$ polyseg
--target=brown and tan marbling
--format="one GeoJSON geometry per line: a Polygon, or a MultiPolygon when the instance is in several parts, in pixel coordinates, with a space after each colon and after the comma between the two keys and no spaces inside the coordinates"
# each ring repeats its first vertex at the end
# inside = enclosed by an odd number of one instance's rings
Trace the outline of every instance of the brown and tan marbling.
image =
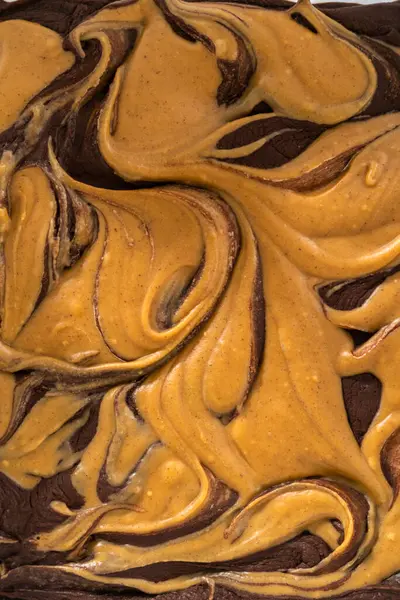
{"type": "Polygon", "coordinates": [[[0,2],[0,228],[0,378],[2,397],[0,412],[0,591],[8,597],[92,598],[98,589],[114,598],[121,591],[180,594],[202,599],[204,585],[225,599],[229,594],[316,598],[345,595],[363,598],[394,598],[400,588],[395,579],[378,586],[400,570],[400,391],[397,360],[400,356],[400,3],[372,8],[326,6],[319,10],[306,1],[255,3],[148,0],[60,4],[60,16],[43,0],[19,0],[13,6],[0,2]]]}

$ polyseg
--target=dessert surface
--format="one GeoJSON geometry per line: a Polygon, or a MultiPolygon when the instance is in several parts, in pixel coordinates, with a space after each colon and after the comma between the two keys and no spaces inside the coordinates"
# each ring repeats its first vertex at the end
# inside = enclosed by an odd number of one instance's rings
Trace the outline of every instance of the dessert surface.
{"type": "Polygon", "coordinates": [[[0,1],[0,391],[0,598],[109,600],[164,595],[165,600],[234,600],[238,598],[333,598],[375,600],[400,599],[400,381],[400,2],[369,6],[329,3],[314,7],[306,0],[294,4],[281,0],[217,1],[171,0],[19,0],[11,4],[0,1]]]}

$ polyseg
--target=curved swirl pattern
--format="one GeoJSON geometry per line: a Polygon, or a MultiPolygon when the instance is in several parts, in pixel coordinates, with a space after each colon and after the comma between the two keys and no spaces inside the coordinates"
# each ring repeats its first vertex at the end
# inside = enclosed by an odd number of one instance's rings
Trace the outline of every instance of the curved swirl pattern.
{"type": "Polygon", "coordinates": [[[319,10],[305,0],[292,4],[283,0],[239,2],[180,0],[20,0],[13,5],[0,1],[0,72],[4,80],[0,96],[0,498],[0,594],[7,598],[115,598],[168,592],[173,600],[240,597],[397,598],[400,566],[400,408],[397,367],[400,350],[399,278],[400,224],[400,3],[369,7],[328,4],[319,10]]]}

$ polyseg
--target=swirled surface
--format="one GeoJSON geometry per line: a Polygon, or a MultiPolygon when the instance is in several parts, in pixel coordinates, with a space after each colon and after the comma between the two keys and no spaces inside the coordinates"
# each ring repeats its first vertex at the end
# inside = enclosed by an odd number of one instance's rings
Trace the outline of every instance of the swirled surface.
{"type": "Polygon", "coordinates": [[[167,598],[231,600],[239,596],[382,599],[399,597],[400,543],[400,392],[397,361],[400,357],[400,3],[367,7],[329,3],[318,9],[305,0],[294,5],[286,1],[104,0],[19,0],[11,5],[0,1],[0,386],[0,593],[6,598],[103,599],[165,593],[167,598]]]}

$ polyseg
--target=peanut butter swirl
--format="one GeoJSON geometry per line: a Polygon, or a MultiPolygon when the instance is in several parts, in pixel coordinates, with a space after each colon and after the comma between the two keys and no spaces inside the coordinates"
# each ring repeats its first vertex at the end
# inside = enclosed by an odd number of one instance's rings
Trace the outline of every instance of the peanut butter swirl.
{"type": "Polygon", "coordinates": [[[400,357],[400,3],[373,6],[292,4],[283,0],[234,1],[160,0],[79,1],[19,0],[12,5],[0,1],[0,375],[2,395],[0,414],[0,593],[6,598],[112,598],[167,593],[169,598],[293,597],[310,598],[395,598],[400,591],[396,575],[400,568],[400,395],[397,361],[400,357]]]}

